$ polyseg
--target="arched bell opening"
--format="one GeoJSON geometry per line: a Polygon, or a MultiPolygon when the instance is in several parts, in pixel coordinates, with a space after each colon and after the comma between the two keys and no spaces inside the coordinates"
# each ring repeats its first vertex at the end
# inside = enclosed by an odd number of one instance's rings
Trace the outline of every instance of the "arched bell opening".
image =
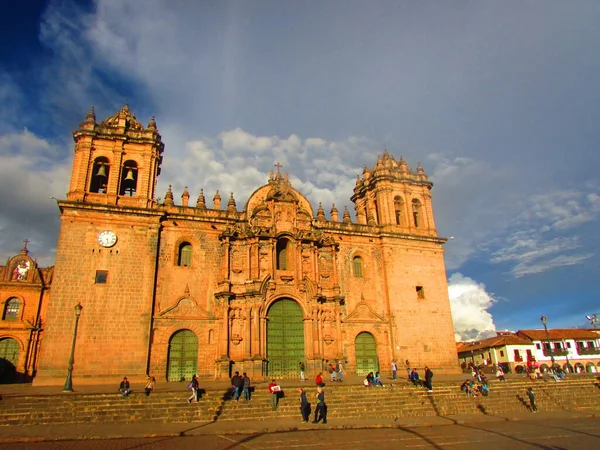
{"type": "Polygon", "coordinates": [[[107,188],[110,171],[110,167],[109,160],[105,157],[99,157],[94,160],[92,170],[92,174],[90,182],[90,193],[96,193],[107,194],[107,188]]]}
{"type": "Polygon", "coordinates": [[[136,195],[138,176],[138,167],[136,161],[129,160],[124,163],[122,168],[121,175],[119,195],[124,196],[134,196],[136,195]]]}

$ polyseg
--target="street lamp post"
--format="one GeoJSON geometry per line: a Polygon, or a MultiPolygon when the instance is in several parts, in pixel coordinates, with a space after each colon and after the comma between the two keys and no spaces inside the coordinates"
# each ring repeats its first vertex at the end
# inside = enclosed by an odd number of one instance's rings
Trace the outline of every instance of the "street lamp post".
{"type": "Polygon", "coordinates": [[[566,363],[567,368],[566,372],[569,373],[571,373],[570,369],[569,356],[568,358],[569,352],[564,339],[562,339],[563,345],[563,350],[565,351],[566,363]]]}
{"type": "Polygon", "coordinates": [[[81,304],[79,302],[75,307],[75,321],[72,342],[69,359],[68,366],[68,372],[64,387],[62,392],[73,392],[72,381],[72,375],[74,360],[74,354],[77,331],[79,318],[81,314],[82,308],[81,304]]]}
{"type": "Polygon", "coordinates": [[[550,353],[551,359],[552,369],[554,372],[555,364],[554,353],[552,349],[550,344],[549,333],[547,327],[547,319],[546,317],[542,315],[541,317],[541,321],[543,325],[545,330],[548,347],[548,349],[550,353]]]}

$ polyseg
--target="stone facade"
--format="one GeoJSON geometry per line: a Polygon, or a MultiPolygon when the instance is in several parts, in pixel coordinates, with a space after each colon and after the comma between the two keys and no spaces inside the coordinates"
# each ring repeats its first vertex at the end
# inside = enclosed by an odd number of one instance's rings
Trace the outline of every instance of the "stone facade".
{"type": "Polygon", "coordinates": [[[142,379],[148,372],[160,379],[188,378],[193,372],[208,378],[226,377],[234,370],[245,371],[252,377],[297,376],[298,361],[305,362],[308,377],[323,369],[327,361],[343,361],[346,373],[362,372],[369,367],[388,372],[391,360],[410,360],[412,365],[457,373],[458,369],[443,254],[445,239],[437,236],[431,202],[431,184],[421,165],[414,171],[385,152],[371,169],[365,168],[352,194],[356,220],[332,207],[329,221],[321,204],[315,211],[309,201],[294,188],[278,164],[265,185],[252,193],[243,209],[239,211],[232,193],[223,205],[218,190],[209,208],[203,190],[192,204],[187,187],[176,205],[171,187],[160,204],[154,198],[164,147],[154,119],[144,128],[127,107],[97,124],[93,109],[74,133],[75,145],[72,178],[66,200],[58,202],[62,219],[54,275],[36,384],[59,384],[65,376],[75,319],[73,309],[78,302],[83,306],[77,336],[73,377],[75,383],[114,381],[123,376],[142,379]],[[286,311],[276,320],[276,310],[286,311]]]}
{"type": "Polygon", "coordinates": [[[50,296],[50,286],[53,274],[53,268],[39,268],[36,261],[30,257],[26,240],[25,245],[19,254],[9,259],[5,266],[0,266],[0,305],[1,309],[0,334],[0,382],[29,381],[35,374],[42,333],[43,320],[50,296]]]}

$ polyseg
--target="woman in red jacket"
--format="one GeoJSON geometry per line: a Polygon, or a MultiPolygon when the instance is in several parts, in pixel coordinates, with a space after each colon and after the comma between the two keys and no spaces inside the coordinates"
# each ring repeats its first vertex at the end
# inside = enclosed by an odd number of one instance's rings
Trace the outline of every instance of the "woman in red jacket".
{"type": "Polygon", "coordinates": [[[325,385],[324,381],[323,383],[322,372],[320,372],[316,377],[315,381],[317,386],[320,387],[324,387],[325,385]]]}

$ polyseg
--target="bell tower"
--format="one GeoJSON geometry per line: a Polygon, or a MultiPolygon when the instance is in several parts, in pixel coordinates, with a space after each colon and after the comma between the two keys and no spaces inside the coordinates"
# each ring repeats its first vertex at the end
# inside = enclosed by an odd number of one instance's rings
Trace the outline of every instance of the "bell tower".
{"type": "Polygon", "coordinates": [[[398,162],[385,150],[383,156],[379,156],[376,166],[371,170],[365,167],[363,171],[363,177],[358,177],[351,199],[354,203],[358,223],[383,227],[391,231],[409,234],[415,234],[429,236],[437,236],[433,215],[430,191],[434,184],[428,178],[420,163],[415,171],[410,170],[402,157],[398,162]]]}
{"type": "Polygon", "coordinates": [[[100,123],[96,123],[96,115],[92,106],[85,119],[73,133],[75,142],[72,175],[67,200],[99,204],[146,208],[153,206],[157,179],[159,174],[164,147],[153,116],[145,129],[126,104],[121,110],[100,123]]]}

